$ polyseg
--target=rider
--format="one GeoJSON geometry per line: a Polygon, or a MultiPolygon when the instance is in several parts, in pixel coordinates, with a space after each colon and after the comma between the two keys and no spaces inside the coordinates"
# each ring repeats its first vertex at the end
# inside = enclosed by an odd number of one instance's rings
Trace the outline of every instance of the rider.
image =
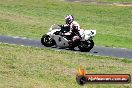
{"type": "MultiPolygon", "coordinates": [[[[75,44],[77,44],[77,43],[80,39],[81,38],[79,33],[80,27],[80,26],[75,20],[74,22],[74,17],[72,15],[68,15],[65,17],[66,25],[67,26],[71,29],[70,30],[68,33],[70,33],[71,37],[71,41],[70,39],[69,44],[72,44],[73,46],[73,42],[75,44]]],[[[67,34],[66,32],[65,34],[67,34]]]]}
{"type": "Polygon", "coordinates": [[[74,27],[78,27],[75,29],[80,30],[80,26],[75,20],[74,22],[74,17],[71,15],[67,15],[65,18],[66,25],[70,27],[71,31],[73,28],[74,27]]]}

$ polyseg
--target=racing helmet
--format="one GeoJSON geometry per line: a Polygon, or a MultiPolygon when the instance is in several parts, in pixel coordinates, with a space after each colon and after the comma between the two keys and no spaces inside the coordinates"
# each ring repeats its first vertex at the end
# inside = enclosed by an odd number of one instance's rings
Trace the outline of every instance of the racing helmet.
{"type": "Polygon", "coordinates": [[[74,21],[74,17],[71,15],[67,15],[65,18],[66,24],[70,24],[74,21]]]}

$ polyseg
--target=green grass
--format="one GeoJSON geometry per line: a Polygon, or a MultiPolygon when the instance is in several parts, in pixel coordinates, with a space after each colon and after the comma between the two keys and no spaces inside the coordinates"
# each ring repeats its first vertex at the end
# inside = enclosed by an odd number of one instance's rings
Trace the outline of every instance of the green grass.
{"type": "Polygon", "coordinates": [[[132,24],[132,19],[131,21],[132,16],[132,12],[131,7],[123,7],[108,5],[99,5],[84,3],[75,3],[67,2],[56,0],[32,0],[34,1],[28,0],[1,0],[0,3],[0,35],[6,35],[19,36],[31,38],[40,39],[43,34],[47,32],[48,32],[48,28],[53,24],[64,24],[64,16],[67,14],[72,14],[74,15],[76,20],[80,23],[81,27],[85,29],[96,29],[97,31],[97,35],[95,38],[95,44],[98,45],[119,47],[132,48],[132,28],[131,30],[132,24]]]}
{"type": "Polygon", "coordinates": [[[132,2],[131,0],[99,0],[97,1],[106,2],[132,2]]]}
{"type": "Polygon", "coordinates": [[[57,51],[44,48],[40,49],[41,48],[23,47],[14,45],[0,44],[0,88],[83,88],[131,88],[132,84],[89,84],[82,86],[80,86],[77,84],[75,79],[77,70],[80,64],[86,69],[88,74],[96,74],[94,73],[101,74],[120,74],[124,73],[132,75],[131,68],[132,70],[132,60],[122,59],[113,58],[109,57],[103,57],[90,55],[84,54],[79,54],[71,52],[63,51],[57,51]]]}
{"type": "MultiPolygon", "coordinates": [[[[115,6],[99,5],[80,3],[73,3],[65,2],[57,0],[0,0],[0,35],[8,35],[25,37],[39,39],[43,34],[47,32],[49,27],[54,23],[59,24],[64,24],[64,16],[67,14],[73,14],[76,18],[76,19],[84,29],[97,29],[97,35],[94,40],[96,45],[132,48],[132,32],[131,28],[132,26],[132,22],[131,17],[132,13],[131,7],[121,7],[115,6]]],[[[0,44],[0,88],[59,88],[83,88],[81,87],[88,88],[131,88],[132,84],[101,84],[95,85],[97,84],[91,84],[80,86],[76,83],[75,78],[76,73],[78,68],[80,64],[84,66],[89,74],[95,73],[100,74],[106,73],[111,74],[117,74],[121,73],[132,74],[131,70],[132,68],[132,60],[124,59],[120,59],[108,57],[103,57],[76,53],[64,51],[58,51],[52,50],[45,48],[44,49],[28,47],[15,46],[15,45],[0,44]]]]}

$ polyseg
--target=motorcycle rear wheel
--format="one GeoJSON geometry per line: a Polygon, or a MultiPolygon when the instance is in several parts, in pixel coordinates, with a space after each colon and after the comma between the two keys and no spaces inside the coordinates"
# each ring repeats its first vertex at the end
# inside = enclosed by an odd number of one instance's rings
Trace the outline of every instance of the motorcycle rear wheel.
{"type": "Polygon", "coordinates": [[[79,46],[78,44],[78,48],[80,49],[80,51],[84,52],[88,52],[93,48],[94,44],[93,40],[88,40],[90,41],[80,41],[79,46]]]}

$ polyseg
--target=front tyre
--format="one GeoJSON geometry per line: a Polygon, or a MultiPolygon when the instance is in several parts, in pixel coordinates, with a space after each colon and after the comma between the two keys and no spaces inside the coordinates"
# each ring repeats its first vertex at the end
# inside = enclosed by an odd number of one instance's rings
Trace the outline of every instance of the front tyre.
{"type": "Polygon", "coordinates": [[[78,44],[78,49],[79,47],[80,51],[84,52],[88,52],[89,51],[93,48],[94,44],[93,40],[88,40],[90,41],[80,41],[79,46],[78,44]]]}
{"type": "Polygon", "coordinates": [[[47,47],[50,47],[54,45],[55,45],[55,43],[54,39],[50,38],[50,36],[48,35],[43,35],[41,39],[42,46],[43,45],[47,47]]]}

